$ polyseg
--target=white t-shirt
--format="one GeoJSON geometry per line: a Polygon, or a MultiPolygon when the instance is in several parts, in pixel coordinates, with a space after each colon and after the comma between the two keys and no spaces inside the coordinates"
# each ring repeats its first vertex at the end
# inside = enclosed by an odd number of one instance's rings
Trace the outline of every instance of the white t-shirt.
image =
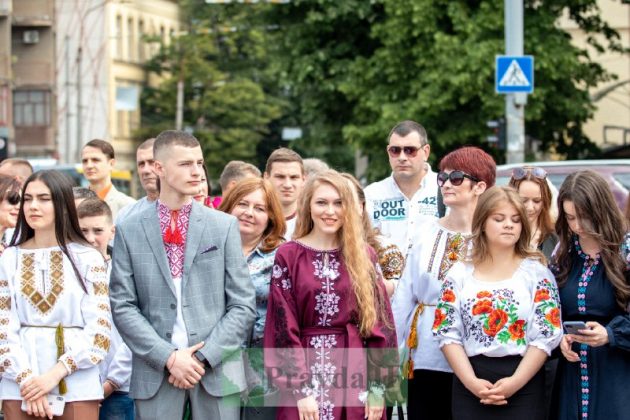
{"type": "Polygon", "coordinates": [[[366,209],[375,228],[379,228],[382,235],[390,239],[401,251],[406,256],[409,250],[413,245],[414,233],[422,222],[438,216],[438,196],[437,175],[427,164],[427,172],[423,178],[420,188],[409,200],[400,190],[394,179],[393,175],[380,181],[371,184],[365,188],[366,202],[366,209]]]}

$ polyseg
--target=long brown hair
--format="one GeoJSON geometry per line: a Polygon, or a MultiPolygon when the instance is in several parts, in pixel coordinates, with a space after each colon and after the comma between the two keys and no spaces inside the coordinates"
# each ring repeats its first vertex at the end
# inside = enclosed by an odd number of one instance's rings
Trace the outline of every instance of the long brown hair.
{"type": "Polygon", "coordinates": [[[541,179],[532,174],[533,166],[525,166],[523,167],[527,172],[524,178],[517,180],[511,177],[508,185],[519,191],[520,185],[525,181],[529,181],[535,183],[540,188],[542,208],[537,220],[537,224],[536,228],[540,231],[540,243],[544,242],[547,238],[555,232],[554,225],[551,213],[552,194],[546,178],[541,179]]]}
{"type": "Polygon", "coordinates": [[[229,214],[236,206],[243,197],[258,190],[263,192],[268,218],[267,226],[262,233],[261,242],[261,251],[265,253],[269,252],[275,249],[284,241],[283,237],[286,230],[286,225],[278,196],[270,182],[261,178],[245,178],[238,182],[225,196],[218,209],[219,210],[229,214]]]}
{"type": "Polygon", "coordinates": [[[480,197],[473,216],[472,227],[473,240],[472,259],[474,264],[478,264],[490,258],[488,240],[484,230],[486,222],[498,208],[500,206],[505,203],[512,205],[518,213],[521,221],[522,228],[520,236],[514,247],[515,254],[522,258],[535,258],[540,260],[545,265],[546,259],[540,251],[531,249],[529,244],[531,232],[526,213],[522,200],[516,191],[512,187],[502,186],[494,186],[483,193],[480,197]]]}
{"type": "Polygon", "coordinates": [[[365,337],[369,335],[371,330],[376,324],[378,319],[384,312],[383,305],[376,281],[377,275],[376,270],[368,254],[368,245],[363,234],[362,222],[357,211],[357,205],[354,192],[347,180],[334,170],[328,170],[315,175],[307,181],[299,200],[297,221],[293,237],[298,240],[311,232],[314,227],[311,212],[311,203],[315,190],[322,185],[327,184],[335,188],[341,198],[343,213],[343,221],[342,226],[337,232],[345,267],[350,277],[357,304],[360,334],[365,337]]]}
{"type": "Polygon", "coordinates": [[[556,222],[556,231],[559,237],[559,243],[557,251],[554,256],[554,263],[558,269],[556,277],[558,285],[562,287],[566,284],[573,261],[577,256],[572,243],[573,232],[570,230],[563,206],[564,201],[571,201],[574,205],[577,217],[588,223],[582,223],[582,227],[590,237],[596,240],[600,247],[600,256],[605,268],[607,277],[615,289],[617,303],[620,307],[625,309],[630,299],[630,286],[625,277],[625,270],[626,264],[621,254],[621,248],[626,230],[626,222],[620,210],[606,181],[598,174],[589,170],[582,170],[569,175],[561,186],[558,197],[558,218],[556,222]]]}

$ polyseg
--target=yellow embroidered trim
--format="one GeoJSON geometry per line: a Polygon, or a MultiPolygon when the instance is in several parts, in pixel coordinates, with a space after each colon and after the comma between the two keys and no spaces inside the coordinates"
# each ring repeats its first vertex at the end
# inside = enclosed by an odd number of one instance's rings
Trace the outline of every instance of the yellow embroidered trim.
{"type": "Polygon", "coordinates": [[[24,253],[22,257],[21,282],[21,290],[27,299],[40,313],[44,315],[48,313],[56,303],[59,296],[64,291],[63,255],[61,251],[52,251],[50,254],[50,272],[51,290],[45,297],[36,289],[35,280],[34,253],[24,253]]]}

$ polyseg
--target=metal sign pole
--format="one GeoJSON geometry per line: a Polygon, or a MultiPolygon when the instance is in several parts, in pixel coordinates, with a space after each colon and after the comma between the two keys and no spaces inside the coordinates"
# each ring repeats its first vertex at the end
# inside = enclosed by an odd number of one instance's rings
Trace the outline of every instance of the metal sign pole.
{"type": "MultiPolygon", "coordinates": [[[[524,109],[527,98],[527,93],[510,93],[505,96],[506,104],[505,110],[506,114],[507,136],[507,154],[506,159],[507,163],[519,163],[525,161],[525,144],[524,109]]],[[[504,0],[505,14],[505,35],[506,55],[511,56],[522,56],[524,51],[523,21],[523,0],[504,0]]]]}

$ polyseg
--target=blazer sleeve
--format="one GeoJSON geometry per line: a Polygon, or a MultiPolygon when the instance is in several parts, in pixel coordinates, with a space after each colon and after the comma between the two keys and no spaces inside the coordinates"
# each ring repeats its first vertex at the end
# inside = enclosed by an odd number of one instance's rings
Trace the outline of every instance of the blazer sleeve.
{"type": "Polygon", "coordinates": [[[176,349],[173,344],[161,338],[150,323],[141,313],[138,303],[138,297],[135,285],[135,280],[124,227],[124,223],[120,228],[116,229],[115,240],[116,245],[113,250],[112,269],[110,283],[110,298],[113,318],[119,333],[134,355],[144,360],[148,365],[157,370],[163,370],[170,355],[176,349]]]}
{"type": "Polygon", "coordinates": [[[240,348],[247,339],[256,317],[255,300],[255,290],[251,281],[247,264],[242,251],[240,233],[237,220],[232,217],[227,232],[224,251],[225,265],[225,287],[226,311],[205,341],[204,346],[199,350],[211,367],[215,367],[226,357],[231,353],[240,348]]]}

